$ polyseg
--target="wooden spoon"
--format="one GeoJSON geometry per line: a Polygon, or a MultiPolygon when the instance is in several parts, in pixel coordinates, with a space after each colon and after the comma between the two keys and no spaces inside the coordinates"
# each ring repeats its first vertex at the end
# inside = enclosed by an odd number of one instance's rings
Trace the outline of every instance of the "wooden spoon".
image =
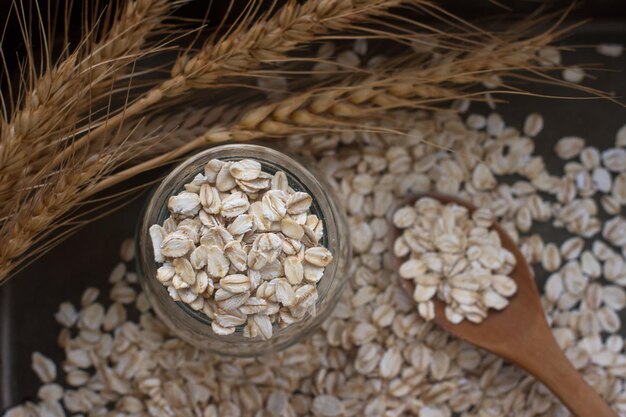
{"type": "MultiPolygon", "coordinates": [[[[617,417],[617,415],[603,399],[584,380],[569,361],[557,343],[547,323],[533,275],[524,257],[517,246],[500,225],[494,223],[493,228],[499,234],[503,247],[513,253],[518,263],[510,276],[517,283],[517,292],[509,301],[509,305],[500,311],[490,310],[486,319],[478,325],[465,320],[458,324],[452,324],[446,319],[444,311],[445,305],[443,301],[435,299],[435,323],[457,337],[497,355],[527,371],[544,384],[578,417],[617,417]]],[[[471,212],[476,208],[467,202],[449,196],[430,193],[417,196],[406,202],[412,204],[421,197],[435,198],[444,204],[453,203],[467,207],[471,212]]],[[[399,278],[401,285],[412,298],[414,290],[413,280],[399,278]]],[[[395,228],[392,235],[394,240],[401,232],[395,228]]],[[[397,267],[401,264],[404,259],[396,259],[397,267]]]]}

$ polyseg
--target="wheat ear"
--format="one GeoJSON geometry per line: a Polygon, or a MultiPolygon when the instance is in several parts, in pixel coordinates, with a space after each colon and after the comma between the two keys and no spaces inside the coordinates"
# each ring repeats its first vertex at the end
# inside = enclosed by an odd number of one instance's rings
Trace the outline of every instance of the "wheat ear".
{"type": "Polygon", "coordinates": [[[65,167],[50,179],[50,183],[34,192],[25,204],[21,207],[0,226],[0,278],[0,284],[7,279],[12,271],[30,258],[29,250],[34,244],[38,243],[55,230],[54,225],[65,215],[76,208],[77,203],[82,199],[81,190],[96,182],[100,175],[103,175],[103,169],[107,164],[106,158],[95,158],[95,160],[71,167],[65,167]]]}
{"type": "MultiPolygon", "coordinates": [[[[64,230],[63,236],[75,230],[81,224],[85,223],[84,216],[90,215],[93,210],[77,210],[92,194],[90,190],[103,178],[111,175],[112,171],[125,163],[138,151],[141,144],[136,143],[110,150],[106,150],[99,154],[83,158],[79,157],[68,160],[62,168],[51,172],[44,183],[33,189],[27,198],[8,215],[0,225],[0,285],[18,268],[25,266],[32,260],[59,242],[56,235],[52,239],[52,234],[60,229],[64,230]]],[[[102,209],[102,199],[96,209],[102,209]]],[[[148,138],[153,142],[157,138],[148,138]]]]}
{"type": "MultiPolygon", "coordinates": [[[[245,75],[247,71],[258,68],[266,62],[285,60],[288,53],[302,44],[313,42],[321,35],[333,30],[344,29],[350,26],[351,22],[362,20],[399,4],[401,0],[310,0],[300,6],[296,0],[290,0],[273,15],[268,15],[258,20],[248,28],[244,25],[239,25],[237,29],[215,43],[212,38],[207,41],[198,53],[192,56],[186,54],[178,58],[172,69],[171,78],[159,84],[126,108],[124,112],[111,117],[106,123],[90,131],[56,157],[55,162],[59,163],[70,154],[85,146],[108,131],[117,127],[126,119],[138,114],[160,102],[163,98],[179,96],[190,88],[209,88],[219,86],[219,81],[226,77],[236,75],[245,75]]],[[[416,3],[426,3],[428,0],[411,0],[416,3]]]]}
{"type": "MultiPolygon", "coordinates": [[[[24,91],[25,100],[21,109],[14,112],[10,120],[2,120],[0,128],[0,196],[6,203],[8,192],[14,192],[17,181],[24,183],[33,160],[42,155],[42,151],[52,154],[54,141],[52,137],[73,130],[80,113],[89,110],[99,91],[107,91],[116,76],[140,55],[142,47],[148,35],[158,28],[162,18],[166,15],[171,6],[169,0],[134,0],[127,3],[101,40],[93,45],[87,40],[82,42],[74,52],[34,81],[32,89],[24,91]]],[[[0,213],[4,213],[5,205],[0,203],[0,213]]]]}
{"type": "MultiPolygon", "coordinates": [[[[490,80],[493,75],[505,75],[512,71],[525,70],[540,75],[550,68],[540,66],[537,57],[540,50],[559,36],[561,32],[553,31],[529,39],[514,41],[503,41],[464,53],[462,57],[452,52],[453,59],[444,59],[439,63],[426,68],[414,66],[366,78],[349,84],[308,90],[277,102],[258,106],[248,111],[234,124],[210,127],[207,131],[176,148],[103,179],[91,188],[90,192],[95,194],[136,175],[168,163],[194,150],[208,145],[230,141],[246,141],[269,137],[283,137],[295,134],[308,134],[340,128],[372,130],[371,126],[362,124],[364,120],[373,120],[380,116],[384,118],[384,112],[402,108],[422,108],[435,111],[437,104],[459,98],[477,98],[485,92],[465,92],[464,87],[490,80]]],[[[516,92],[503,85],[503,89],[491,92],[516,92]]],[[[590,94],[601,95],[599,91],[587,90],[590,94]]]]}
{"type": "MultiPolygon", "coordinates": [[[[408,64],[406,68],[396,69],[391,72],[382,71],[379,75],[353,80],[351,84],[310,89],[278,102],[256,107],[246,112],[237,122],[224,125],[216,125],[177,148],[105,178],[91,189],[91,193],[96,193],[135,175],[169,162],[195,149],[211,144],[233,140],[238,141],[252,140],[264,137],[278,137],[299,133],[311,133],[339,127],[358,128],[360,120],[374,118],[383,111],[401,108],[419,108],[434,109],[437,104],[461,97],[476,97],[477,93],[465,93],[462,88],[488,80],[495,74],[503,74],[517,70],[533,71],[539,73],[550,68],[540,66],[537,60],[538,52],[560,35],[560,31],[552,30],[531,38],[521,40],[492,38],[490,43],[462,53],[452,52],[428,66],[408,64]]],[[[514,32],[510,36],[521,37],[524,33],[514,32]]]]}

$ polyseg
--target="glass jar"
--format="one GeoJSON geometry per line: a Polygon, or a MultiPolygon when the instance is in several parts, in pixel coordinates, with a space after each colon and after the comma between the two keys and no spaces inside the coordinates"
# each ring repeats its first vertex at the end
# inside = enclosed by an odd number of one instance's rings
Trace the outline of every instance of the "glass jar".
{"type": "Polygon", "coordinates": [[[255,356],[281,350],[299,341],[313,332],[333,310],[349,277],[348,264],[350,257],[350,238],[346,220],[337,203],[327,182],[305,162],[266,146],[236,144],[214,147],[192,156],[174,169],[153,191],[144,210],[142,222],[139,226],[136,239],[138,247],[137,270],[143,290],[156,313],[171,330],[182,339],[202,349],[225,355],[242,356],[255,356]],[[244,337],[240,329],[228,336],[216,335],[211,328],[211,319],[202,312],[195,311],[185,304],[170,297],[166,289],[156,278],[157,264],[154,260],[154,255],[149,233],[150,225],[161,224],[169,215],[167,207],[168,198],[184,189],[184,184],[189,183],[198,173],[203,172],[205,164],[214,157],[223,160],[255,159],[262,164],[262,170],[272,174],[278,170],[284,171],[291,187],[297,191],[306,192],[312,196],[311,213],[317,215],[324,223],[324,235],[319,242],[333,253],[334,260],[326,269],[317,286],[319,297],[316,304],[316,316],[306,314],[303,320],[281,328],[275,324],[273,335],[269,340],[244,337]]]}

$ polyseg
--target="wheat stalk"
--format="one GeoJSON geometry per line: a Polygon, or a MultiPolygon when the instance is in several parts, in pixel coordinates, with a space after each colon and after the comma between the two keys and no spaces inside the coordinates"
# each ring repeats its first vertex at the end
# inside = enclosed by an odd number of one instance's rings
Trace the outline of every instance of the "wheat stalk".
{"type": "MultiPolygon", "coordinates": [[[[166,97],[173,98],[192,88],[209,88],[218,86],[220,80],[230,76],[242,75],[268,62],[285,60],[289,52],[293,50],[299,45],[313,42],[318,37],[332,30],[346,29],[354,21],[362,20],[399,4],[401,0],[355,0],[351,1],[337,0],[310,0],[300,6],[295,0],[290,0],[273,15],[269,14],[259,19],[247,29],[246,23],[240,23],[237,28],[215,43],[212,37],[206,42],[199,52],[192,56],[185,54],[178,58],[172,69],[171,77],[153,88],[140,98],[126,108],[124,112],[111,117],[106,123],[89,132],[56,157],[55,162],[59,163],[70,154],[87,145],[96,138],[117,127],[126,119],[136,115],[157,104],[166,97]]],[[[427,3],[427,0],[412,0],[417,3],[427,3]]]]}
{"type": "MultiPolygon", "coordinates": [[[[54,232],[66,228],[71,232],[75,230],[77,225],[85,222],[77,222],[76,210],[94,194],[90,190],[101,180],[108,177],[113,171],[131,158],[141,148],[141,142],[107,151],[87,158],[72,158],[60,169],[52,172],[45,181],[30,193],[29,198],[13,211],[0,225],[0,285],[18,268],[23,267],[60,241],[56,238],[49,239],[54,232]]],[[[102,203],[98,203],[98,209],[102,208],[102,203]]],[[[82,217],[91,213],[81,213],[82,217]]],[[[147,138],[153,141],[157,138],[147,138]]]]}
{"type": "MultiPolygon", "coordinates": [[[[209,42],[194,56],[183,55],[175,64],[172,70],[172,78],[163,89],[166,96],[178,95],[190,88],[211,88],[220,79],[235,76],[245,76],[265,63],[279,62],[287,59],[287,53],[293,50],[299,45],[313,42],[319,35],[334,30],[346,30],[352,22],[380,13],[384,10],[400,4],[400,0],[366,0],[338,1],[334,0],[308,1],[300,6],[295,0],[289,0],[273,17],[262,19],[245,31],[236,30],[224,40],[215,44],[209,42]]],[[[414,0],[414,4],[427,3],[427,0],[414,0]]]]}
{"type": "MultiPolygon", "coordinates": [[[[504,60],[501,67],[493,66],[491,58],[487,58],[481,50],[463,60],[455,61],[455,66],[444,63],[437,67],[424,69],[413,67],[398,71],[392,75],[383,74],[377,77],[369,77],[353,84],[311,89],[277,102],[258,106],[244,113],[238,121],[229,125],[217,125],[176,148],[103,179],[91,188],[90,192],[95,194],[134,176],[170,162],[194,150],[210,145],[230,141],[247,141],[271,137],[283,137],[295,134],[309,134],[340,128],[372,130],[371,126],[363,121],[386,117],[384,112],[402,108],[422,108],[435,111],[437,104],[459,98],[476,98],[478,93],[465,93],[460,90],[443,87],[446,83],[462,85],[468,85],[482,81],[490,74],[517,69],[538,70],[543,68],[529,65],[536,57],[536,52],[550,39],[544,36],[533,40],[522,41],[513,45],[504,43],[503,48],[518,51],[515,59],[504,60]]],[[[507,52],[490,49],[494,58],[507,52]]]]}
{"type": "MultiPolygon", "coordinates": [[[[535,65],[531,68],[527,64],[536,58],[536,52],[568,30],[556,30],[560,22],[542,34],[524,41],[518,40],[551,16],[543,16],[538,19],[529,19],[513,28],[509,33],[501,33],[497,37],[492,33],[448,32],[410,21],[430,33],[392,33],[380,28],[358,27],[366,34],[365,38],[372,36],[401,43],[416,44],[428,48],[427,52],[422,51],[384,59],[383,65],[370,69],[348,67],[331,71],[331,80],[324,78],[326,84],[346,79],[347,74],[371,75],[368,86],[359,83],[360,91],[351,93],[356,100],[358,95],[368,94],[367,89],[384,87],[389,89],[392,95],[397,97],[414,92],[424,98],[456,98],[461,92],[452,88],[442,87],[443,82],[466,86],[472,83],[485,82],[494,73],[501,73],[504,68],[532,70],[543,76],[546,70],[553,69],[535,65]],[[402,66],[409,67],[409,71],[397,71],[402,66]]],[[[166,113],[146,121],[137,130],[133,136],[141,137],[143,133],[166,130],[169,138],[146,150],[147,154],[169,151],[173,142],[183,145],[201,134],[200,130],[210,125],[209,120],[200,122],[208,108],[198,109],[192,106],[182,113],[166,113]],[[188,118],[194,125],[194,129],[190,129],[183,123],[188,118]]],[[[288,71],[290,78],[294,79],[299,75],[305,80],[304,85],[310,88],[310,75],[316,72],[315,66],[311,71],[306,67],[288,71]]],[[[227,112],[226,117],[240,111],[240,107],[231,104],[212,108],[213,115],[227,112]]],[[[250,75],[260,77],[283,77],[284,70],[272,70],[254,71],[250,69],[250,75]]],[[[311,58],[307,62],[321,62],[342,66],[328,58],[311,58]]],[[[378,95],[379,106],[384,107],[383,99],[391,100],[388,95],[378,95]]],[[[409,105],[398,99],[394,99],[395,106],[409,105]]],[[[434,7],[432,3],[419,3],[422,8],[434,7]]],[[[293,85],[290,80],[289,90],[299,89],[298,85],[293,85]]],[[[388,19],[392,16],[381,11],[380,15],[388,19]]],[[[394,27],[387,20],[382,26],[394,27]]],[[[592,94],[601,95],[601,92],[588,90],[592,94]]],[[[210,123],[218,122],[214,117],[210,117],[210,123]]],[[[357,34],[346,37],[359,39],[357,34]]],[[[224,125],[229,120],[220,120],[224,125]]]]}
{"type": "MultiPolygon", "coordinates": [[[[81,112],[89,111],[102,92],[109,89],[116,75],[139,57],[146,38],[158,28],[162,18],[166,15],[171,6],[169,0],[134,0],[128,2],[99,42],[91,44],[89,39],[95,30],[64,60],[48,70],[33,83],[33,87],[24,91],[25,100],[21,109],[13,113],[10,120],[2,119],[0,126],[0,195],[3,201],[0,205],[0,214],[6,215],[7,203],[11,202],[7,196],[15,191],[17,182],[27,183],[33,161],[54,152],[53,144],[59,146],[63,143],[52,139],[73,130],[81,112]]],[[[21,86],[25,88],[29,81],[25,80],[21,86]]]]}
{"type": "Polygon", "coordinates": [[[210,125],[226,125],[234,122],[247,106],[232,104],[221,104],[212,106],[189,106],[176,113],[163,113],[155,115],[140,121],[134,125],[127,125],[120,131],[120,135],[127,138],[129,142],[137,142],[146,137],[158,135],[160,140],[147,146],[133,161],[134,162],[167,152],[178,145],[183,145],[205,132],[210,125]]]}
{"type": "MultiPolygon", "coordinates": [[[[155,34],[161,27],[162,21],[172,9],[176,3],[169,0],[133,0],[126,3],[119,16],[107,32],[105,37],[97,44],[85,59],[90,76],[95,79],[109,80],[113,69],[109,67],[113,62],[118,68],[123,68],[138,58],[137,54],[142,50],[148,37],[155,34]]],[[[107,85],[95,85],[92,89],[92,94],[104,89],[108,87],[107,85]]]]}
{"type": "MultiPolygon", "coordinates": [[[[504,75],[512,70],[545,71],[546,67],[536,64],[538,51],[559,36],[559,32],[549,32],[537,37],[515,42],[502,42],[497,46],[489,45],[470,52],[465,52],[463,58],[454,54],[453,59],[444,59],[441,63],[427,67],[410,66],[392,73],[383,73],[344,85],[310,89],[280,101],[255,107],[247,112],[235,123],[212,126],[204,132],[175,148],[154,158],[115,174],[97,184],[92,191],[98,192],[138,174],[169,162],[193,150],[212,144],[228,141],[246,141],[269,137],[281,137],[301,133],[314,133],[321,130],[345,127],[358,129],[360,121],[376,118],[384,112],[400,108],[418,108],[435,109],[435,105],[458,98],[475,98],[482,93],[470,93],[458,88],[477,84],[488,79],[494,74],[504,75]]],[[[494,92],[510,92],[510,90],[499,90],[494,92]]],[[[589,91],[596,95],[602,92],[589,91]]]]}

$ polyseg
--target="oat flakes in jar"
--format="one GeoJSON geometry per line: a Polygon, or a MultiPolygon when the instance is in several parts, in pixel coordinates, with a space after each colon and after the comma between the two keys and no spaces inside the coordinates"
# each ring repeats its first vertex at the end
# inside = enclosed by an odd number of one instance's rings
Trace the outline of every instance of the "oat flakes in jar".
{"type": "Polygon", "coordinates": [[[211,148],[187,159],[166,176],[149,197],[137,235],[139,272],[143,289],[157,314],[175,335],[200,348],[225,355],[252,356],[279,351],[310,335],[333,310],[349,277],[348,266],[350,243],[346,221],[329,186],[322,176],[304,162],[271,148],[257,145],[225,145],[211,148]]]}

